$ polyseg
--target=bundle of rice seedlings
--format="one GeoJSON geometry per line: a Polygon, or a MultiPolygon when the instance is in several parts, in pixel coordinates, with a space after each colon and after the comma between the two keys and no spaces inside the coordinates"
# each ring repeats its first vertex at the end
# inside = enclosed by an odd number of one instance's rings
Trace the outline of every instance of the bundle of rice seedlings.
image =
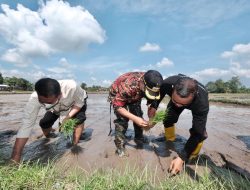
{"type": "Polygon", "coordinates": [[[72,118],[74,119],[67,119],[60,127],[60,129],[65,137],[69,137],[71,139],[72,134],[73,136],[74,130],[78,122],[78,119],[72,118]]]}
{"type": "Polygon", "coordinates": [[[161,122],[166,119],[167,115],[167,110],[163,110],[156,112],[156,113],[152,120],[151,121],[152,124],[154,125],[160,122],[161,122]]]}

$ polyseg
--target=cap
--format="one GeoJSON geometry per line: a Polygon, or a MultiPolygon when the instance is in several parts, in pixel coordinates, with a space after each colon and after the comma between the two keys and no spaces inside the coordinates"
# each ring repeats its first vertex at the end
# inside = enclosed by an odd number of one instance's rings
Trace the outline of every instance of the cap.
{"type": "Polygon", "coordinates": [[[145,90],[145,94],[148,99],[156,100],[160,99],[160,86],[162,85],[163,79],[162,75],[157,71],[155,70],[148,70],[144,75],[145,90]]]}

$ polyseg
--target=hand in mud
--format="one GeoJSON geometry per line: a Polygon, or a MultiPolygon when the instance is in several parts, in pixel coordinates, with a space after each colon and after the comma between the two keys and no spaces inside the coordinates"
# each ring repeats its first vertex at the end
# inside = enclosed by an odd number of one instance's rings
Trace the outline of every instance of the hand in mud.
{"type": "Polygon", "coordinates": [[[182,171],[183,166],[184,162],[180,157],[178,157],[173,160],[172,161],[169,168],[168,172],[170,172],[172,176],[176,175],[177,174],[181,171],[182,171]]]}

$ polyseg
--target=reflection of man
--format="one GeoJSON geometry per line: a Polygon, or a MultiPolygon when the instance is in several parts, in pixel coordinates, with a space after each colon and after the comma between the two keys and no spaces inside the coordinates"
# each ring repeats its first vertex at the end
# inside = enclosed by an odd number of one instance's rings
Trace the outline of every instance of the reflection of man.
{"type": "Polygon", "coordinates": [[[31,133],[32,129],[35,124],[39,110],[43,107],[47,111],[44,116],[40,121],[40,126],[42,130],[45,137],[50,138],[56,137],[56,134],[54,134],[52,127],[55,121],[61,116],[65,116],[63,122],[70,118],[74,118],[78,119],[78,124],[75,129],[73,137],[73,145],[78,143],[84,127],[84,122],[86,119],[85,113],[87,105],[86,103],[87,95],[85,91],[72,80],[57,80],[49,78],[43,78],[36,82],[35,87],[35,92],[32,93],[24,111],[23,125],[21,127],[18,132],[12,154],[12,160],[19,162],[21,158],[21,154],[24,147],[31,133]]]}
{"type": "Polygon", "coordinates": [[[154,100],[161,98],[159,92],[163,80],[161,75],[158,71],[150,70],[146,72],[134,72],[126,73],[117,78],[111,86],[110,91],[109,98],[114,109],[114,112],[117,118],[114,122],[115,124],[115,144],[117,148],[116,152],[119,156],[123,156],[125,153],[125,134],[128,127],[128,121],[132,120],[133,122],[135,134],[134,140],[138,147],[142,147],[145,140],[143,136],[143,129],[141,128],[149,127],[149,123],[142,118],[143,114],[141,107],[141,99],[146,96],[148,107],[148,115],[151,119],[155,114],[156,109],[152,108],[149,104],[154,100]]]}
{"type": "Polygon", "coordinates": [[[164,80],[161,89],[161,98],[158,102],[157,107],[159,103],[164,97],[167,93],[171,98],[167,106],[168,114],[164,121],[165,133],[165,137],[167,141],[175,141],[175,124],[178,120],[179,116],[185,108],[191,110],[193,118],[192,124],[192,128],[190,130],[190,137],[187,141],[183,151],[178,155],[180,156],[173,160],[170,166],[170,170],[172,174],[175,174],[182,170],[183,165],[184,161],[186,161],[195,158],[198,154],[202,146],[202,142],[207,138],[206,125],[207,117],[209,110],[208,94],[204,86],[195,80],[184,75],[179,74],[179,75],[172,76],[164,80]]]}

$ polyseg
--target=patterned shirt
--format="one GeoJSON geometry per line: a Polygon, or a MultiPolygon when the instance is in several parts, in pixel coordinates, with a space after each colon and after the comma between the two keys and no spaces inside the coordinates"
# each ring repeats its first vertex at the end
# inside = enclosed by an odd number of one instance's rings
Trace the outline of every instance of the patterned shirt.
{"type": "Polygon", "coordinates": [[[126,105],[126,104],[133,103],[140,100],[144,97],[144,93],[140,88],[141,83],[143,79],[143,77],[145,73],[143,72],[130,72],[124,74],[117,78],[111,86],[110,88],[109,99],[112,104],[114,108],[122,107],[126,105]]]}
{"type": "Polygon", "coordinates": [[[70,111],[72,106],[74,105],[78,107],[82,107],[85,103],[85,99],[87,98],[87,95],[85,91],[81,87],[77,85],[75,81],[71,80],[60,80],[57,82],[59,82],[61,89],[62,96],[59,101],[57,105],[50,109],[46,109],[48,105],[40,103],[38,99],[38,96],[36,92],[33,92],[30,97],[28,102],[26,105],[24,112],[23,123],[19,130],[17,134],[17,138],[27,138],[30,136],[32,129],[34,126],[40,109],[43,108],[47,110],[47,111],[51,111],[58,114],[59,115],[66,116],[69,112],[70,111]]]}

